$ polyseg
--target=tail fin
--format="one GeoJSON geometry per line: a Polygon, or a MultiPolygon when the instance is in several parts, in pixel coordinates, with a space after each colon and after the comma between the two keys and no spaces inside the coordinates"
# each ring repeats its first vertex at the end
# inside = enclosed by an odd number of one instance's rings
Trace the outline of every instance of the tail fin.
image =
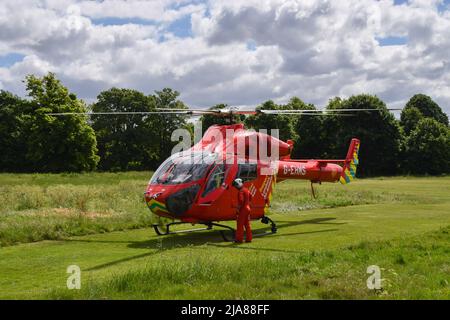
{"type": "Polygon", "coordinates": [[[339,180],[342,184],[346,184],[349,183],[355,178],[357,166],[359,163],[359,159],[358,157],[360,144],[360,140],[355,138],[353,138],[350,145],[346,158],[342,173],[339,180]]]}

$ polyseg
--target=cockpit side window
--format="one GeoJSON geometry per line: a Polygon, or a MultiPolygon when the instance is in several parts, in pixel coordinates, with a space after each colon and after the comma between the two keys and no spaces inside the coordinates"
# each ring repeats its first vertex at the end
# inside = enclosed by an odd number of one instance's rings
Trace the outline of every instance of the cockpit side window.
{"type": "Polygon", "coordinates": [[[236,178],[241,178],[244,182],[247,181],[255,180],[257,177],[257,164],[255,163],[246,163],[244,164],[238,164],[238,172],[236,178]]]}
{"type": "Polygon", "coordinates": [[[227,173],[227,166],[226,166],[222,164],[218,164],[212,171],[206,184],[206,186],[202,194],[203,198],[211,192],[217,189],[224,183],[227,173]]]}

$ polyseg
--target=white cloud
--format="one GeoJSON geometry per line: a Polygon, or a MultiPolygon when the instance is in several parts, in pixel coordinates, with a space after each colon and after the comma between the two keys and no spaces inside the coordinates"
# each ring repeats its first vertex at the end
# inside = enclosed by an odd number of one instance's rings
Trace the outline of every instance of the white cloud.
{"type": "Polygon", "coordinates": [[[99,92],[112,86],[135,88],[149,93],[167,86],[179,90],[187,103],[201,107],[223,102],[238,105],[255,105],[269,98],[283,103],[293,95],[322,106],[332,97],[364,93],[377,94],[392,106],[402,106],[413,93],[423,92],[430,95],[450,114],[450,13],[437,11],[438,1],[415,0],[403,5],[394,5],[393,0],[349,0],[337,1],[287,0],[218,0],[214,1],[158,0],[147,1],[133,0],[78,1],[74,0],[19,0],[0,3],[0,55],[17,52],[26,56],[23,60],[8,67],[0,67],[0,87],[24,95],[23,78],[28,73],[44,74],[49,71],[55,72],[69,88],[83,98],[92,101],[99,92]],[[191,18],[192,37],[178,37],[168,27],[186,17],[191,18]],[[406,45],[381,46],[379,38],[406,37],[406,45]],[[97,24],[95,18],[105,21],[110,18],[122,19],[121,25],[97,24]],[[139,24],[141,20],[151,21],[151,24],[139,24]]]}

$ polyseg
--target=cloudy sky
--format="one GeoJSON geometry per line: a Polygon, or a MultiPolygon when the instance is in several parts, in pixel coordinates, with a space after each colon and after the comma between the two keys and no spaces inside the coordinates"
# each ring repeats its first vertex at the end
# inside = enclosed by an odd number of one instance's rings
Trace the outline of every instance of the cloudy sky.
{"type": "Polygon", "coordinates": [[[164,87],[170,87],[182,92],[181,98],[191,106],[204,107],[220,103],[235,105],[255,105],[269,98],[281,103],[295,95],[322,108],[333,96],[347,97],[353,94],[366,93],[376,94],[393,107],[401,107],[415,93],[422,92],[431,96],[450,115],[450,0],[316,0],[148,0],[112,0],[96,1],[74,0],[0,0],[0,88],[24,96],[24,76],[31,73],[41,75],[49,71],[55,72],[65,85],[88,102],[94,101],[98,93],[113,86],[132,88],[151,93],[164,87]]]}

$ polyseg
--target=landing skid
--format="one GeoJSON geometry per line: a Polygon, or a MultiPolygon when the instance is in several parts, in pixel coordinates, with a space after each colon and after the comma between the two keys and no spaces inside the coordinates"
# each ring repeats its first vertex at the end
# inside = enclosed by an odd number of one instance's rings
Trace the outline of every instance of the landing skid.
{"type": "MultiPolygon", "coordinates": [[[[273,234],[277,232],[277,227],[274,221],[268,217],[266,216],[265,216],[261,218],[261,222],[264,224],[271,224],[271,230],[270,232],[264,233],[261,235],[272,234],[273,234]]],[[[257,236],[256,234],[255,236],[257,236]]]]}
{"type": "MultiPolygon", "coordinates": [[[[224,228],[230,230],[233,234],[233,239],[234,237],[235,231],[232,227],[212,222],[204,223],[199,223],[201,224],[205,226],[206,227],[200,228],[190,229],[186,230],[172,231],[170,229],[171,226],[175,225],[190,224],[189,222],[173,222],[165,225],[166,230],[161,230],[160,225],[156,224],[153,224],[153,227],[157,235],[167,235],[171,234],[188,233],[199,231],[210,230],[212,230],[213,226],[224,228]]],[[[222,237],[225,241],[229,241],[227,238],[225,234],[225,230],[219,230],[222,236],[222,237]]]]}
{"type": "MultiPolygon", "coordinates": [[[[214,226],[224,228],[228,230],[219,230],[220,233],[223,239],[228,242],[233,242],[235,237],[235,229],[229,226],[212,222],[204,223],[199,223],[206,227],[201,228],[197,228],[185,230],[173,231],[169,230],[171,226],[176,225],[188,224],[188,222],[173,222],[165,225],[165,230],[162,230],[160,224],[154,224],[152,225],[157,235],[161,236],[164,235],[195,232],[197,231],[212,230],[214,226]],[[231,239],[226,235],[225,231],[232,231],[232,237],[231,239]]],[[[263,224],[271,224],[271,231],[269,232],[253,234],[253,237],[259,237],[276,233],[277,229],[275,222],[267,217],[265,216],[260,219],[263,224]]]]}

